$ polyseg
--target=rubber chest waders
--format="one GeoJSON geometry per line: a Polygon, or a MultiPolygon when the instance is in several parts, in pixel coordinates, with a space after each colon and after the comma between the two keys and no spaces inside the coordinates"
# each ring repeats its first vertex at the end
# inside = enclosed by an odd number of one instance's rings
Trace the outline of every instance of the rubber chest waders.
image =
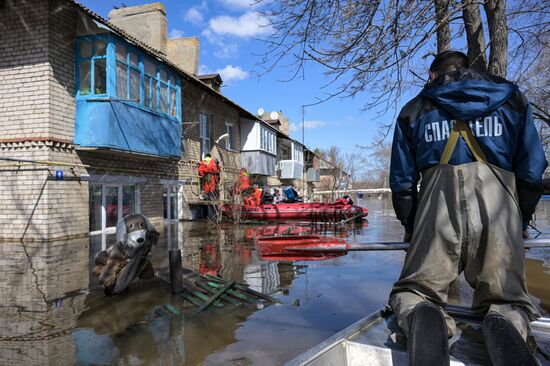
{"type": "MultiPolygon", "coordinates": [[[[447,304],[450,285],[464,272],[465,279],[474,290],[472,309],[477,315],[483,315],[490,310],[497,311],[510,319],[524,337],[528,334],[530,320],[535,320],[540,315],[527,294],[524,271],[524,255],[521,216],[516,193],[514,173],[506,171],[487,162],[486,156],[468,126],[462,120],[456,120],[438,165],[431,167],[423,172],[413,235],[400,278],[394,285],[389,301],[397,316],[399,324],[407,335],[409,324],[408,317],[414,307],[421,301],[430,301],[441,306],[447,304]],[[458,165],[447,164],[461,135],[475,158],[475,162],[458,165]]],[[[449,336],[455,332],[454,320],[445,314],[449,336]]]]}

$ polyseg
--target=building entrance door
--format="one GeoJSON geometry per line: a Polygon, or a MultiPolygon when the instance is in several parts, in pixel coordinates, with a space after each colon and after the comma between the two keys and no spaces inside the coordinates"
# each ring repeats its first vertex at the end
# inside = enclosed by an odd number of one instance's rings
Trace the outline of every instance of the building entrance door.
{"type": "Polygon", "coordinates": [[[115,232],[117,223],[125,216],[134,213],[139,212],[138,191],[136,185],[111,184],[90,183],[90,234],[103,233],[111,233],[115,232]]]}
{"type": "Polygon", "coordinates": [[[178,221],[181,217],[181,202],[180,184],[169,184],[165,185],[164,192],[164,217],[165,221],[178,221]]]}

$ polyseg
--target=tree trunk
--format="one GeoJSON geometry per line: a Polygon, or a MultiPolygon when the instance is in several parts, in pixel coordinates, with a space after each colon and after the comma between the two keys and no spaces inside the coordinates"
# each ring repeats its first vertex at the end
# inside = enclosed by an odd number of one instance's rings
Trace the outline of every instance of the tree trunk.
{"type": "Polygon", "coordinates": [[[487,71],[487,66],[485,50],[486,46],[483,27],[478,3],[473,0],[462,0],[463,8],[463,17],[467,39],[467,43],[468,49],[467,54],[470,65],[470,68],[479,71],[487,71]]]}
{"type": "Polygon", "coordinates": [[[486,12],[490,41],[490,51],[488,69],[489,73],[505,78],[507,69],[508,37],[505,2],[504,0],[486,0],[484,6],[486,12]]]}
{"type": "Polygon", "coordinates": [[[435,6],[435,15],[438,28],[437,29],[437,54],[450,49],[451,36],[450,32],[449,19],[449,0],[434,0],[435,6]]]}

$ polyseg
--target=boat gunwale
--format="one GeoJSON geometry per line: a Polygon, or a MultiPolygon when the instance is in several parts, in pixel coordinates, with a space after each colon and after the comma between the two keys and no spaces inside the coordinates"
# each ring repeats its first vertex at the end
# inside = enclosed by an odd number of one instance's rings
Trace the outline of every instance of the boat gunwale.
{"type": "MultiPolygon", "coordinates": [[[[382,314],[385,308],[383,307],[360,319],[354,323],[314,346],[292,359],[284,364],[284,366],[293,366],[306,365],[314,361],[328,352],[338,345],[343,344],[350,339],[383,318],[382,314]]],[[[467,318],[480,321],[480,317],[474,315],[469,308],[456,305],[448,305],[445,309],[448,313],[454,317],[461,318],[467,318]]],[[[550,317],[542,317],[537,320],[529,323],[533,330],[550,334],[550,317]]]]}
{"type": "Polygon", "coordinates": [[[309,349],[295,358],[284,364],[284,366],[289,366],[304,365],[313,361],[338,345],[343,343],[355,335],[361,333],[362,330],[369,327],[374,323],[382,319],[382,310],[379,309],[374,312],[360,319],[354,323],[309,349]]]}

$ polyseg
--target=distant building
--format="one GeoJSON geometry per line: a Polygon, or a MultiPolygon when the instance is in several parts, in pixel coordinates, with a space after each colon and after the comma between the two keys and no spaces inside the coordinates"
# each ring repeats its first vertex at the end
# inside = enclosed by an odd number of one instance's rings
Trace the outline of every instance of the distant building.
{"type": "Polygon", "coordinates": [[[319,180],[314,183],[315,189],[317,191],[327,191],[332,192],[321,196],[322,201],[333,201],[343,195],[342,191],[353,189],[351,175],[342,169],[327,161],[319,157],[318,156],[319,180]]]}
{"type": "Polygon", "coordinates": [[[304,148],[303,144],[294,139],[289,136],[289,121],[282,111],[277,112],[265,113],[259,117],[267,124],[273,128],[276,132],[276,171],[274,175],[272,174],[267,181],[267,185],[278,187],[292,186],[297,190],[300,195],[304,195],[305,182],[304,167],[304,148]]]}
{"type": "Polygon", "coordinates": [[[313,198],[313,193],[316,187],[319,183],[321,178],[320,173],[320,158],[318,154],[311,150],[306,148],[304,153],[305,171],[307,188],[306,189],[306,196],[313,198]]]}

